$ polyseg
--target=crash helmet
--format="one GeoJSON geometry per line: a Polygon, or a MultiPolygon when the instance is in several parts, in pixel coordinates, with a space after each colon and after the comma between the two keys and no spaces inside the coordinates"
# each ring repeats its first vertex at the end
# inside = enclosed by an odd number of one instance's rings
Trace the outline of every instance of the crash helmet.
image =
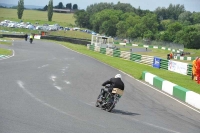
{"type": "Polygon", "coordinates": [[[115,78],[121,78],[121,74],[117,74],[116,73],[115,78]]]}

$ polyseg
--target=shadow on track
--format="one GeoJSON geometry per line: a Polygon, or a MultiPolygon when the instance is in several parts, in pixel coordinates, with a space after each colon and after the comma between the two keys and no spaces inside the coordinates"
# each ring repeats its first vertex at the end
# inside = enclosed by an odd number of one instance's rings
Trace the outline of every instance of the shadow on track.
{"type": "Polygon", "coordinates": [[[137,113],[133,113],[131,112],[125,111],[114,109],[113,109],[111,113],[119,114],[126,115],[134,116],[137,115],[141,115],[137,113]]]}

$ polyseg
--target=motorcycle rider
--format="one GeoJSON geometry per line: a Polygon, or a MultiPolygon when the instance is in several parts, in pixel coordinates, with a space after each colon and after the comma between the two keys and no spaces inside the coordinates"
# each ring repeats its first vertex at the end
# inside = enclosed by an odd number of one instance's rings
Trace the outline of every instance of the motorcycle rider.
{"type": "Polygon", "coordinates": [[[26,32],[25,37],[25,41],[27,41],[28,36],[26,32]]]}
{"type": "Polygon", "coordinates": [[[29,38],[32,43],[33,41],[33,35],[31,34],[29,38]]]}
{"type": "MultiPolygon", "coordinates": [[[[108,80],[103,83],[102,86],[107,86],[105,85],[110,84],[110,87],[108,89],[109,92],[112,92],[113,88],[119,88],[120,90],[124,90],[124,84],[122,80],[121,79],[121,74],[116,74],[115,77],[108,80]]],[[[102,88],[101,91],[101,95],[99,99],[98,98],[98,102],[101,102],[102,100],[102,98],[104,98],[106,90],[105,92],[105,88],[102,88]]]]}

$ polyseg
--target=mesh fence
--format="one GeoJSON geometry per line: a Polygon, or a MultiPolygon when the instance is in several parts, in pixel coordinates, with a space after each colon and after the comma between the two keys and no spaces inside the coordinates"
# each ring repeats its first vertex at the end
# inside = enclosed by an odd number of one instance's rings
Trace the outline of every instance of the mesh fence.
{"type": "Polygon", "coordinates": [[[125,39],[118,39],[120,38],[116,39],[115,38],[114,42],[121,42],[126,43],[124,42],[128,43],[137,44],[148,45],[157,46],[161,46],[174,49],[180,49],[184,50],[184,46],[183,44],[173,43],[174,42],[159,41],[144,39],[135,39],[137,38],[133,39],[129,39],[131,40],[125,39]]]}

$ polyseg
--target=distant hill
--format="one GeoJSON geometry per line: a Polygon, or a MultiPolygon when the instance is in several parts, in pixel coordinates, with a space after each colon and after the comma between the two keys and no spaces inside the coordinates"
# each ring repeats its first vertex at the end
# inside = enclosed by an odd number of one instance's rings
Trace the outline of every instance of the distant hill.
{"type": "MultiPolygon", "coordinates": [[[[43,8],[45,6],[41,6],[29,5],[25,5],[24,4],[25,8],[30,9],[34,9],[43,8]]],[[[18,6],[14,4],[10,4],[0,3],[1,7],[2,6],[10,8],[8,7],[18,6]]]]}

